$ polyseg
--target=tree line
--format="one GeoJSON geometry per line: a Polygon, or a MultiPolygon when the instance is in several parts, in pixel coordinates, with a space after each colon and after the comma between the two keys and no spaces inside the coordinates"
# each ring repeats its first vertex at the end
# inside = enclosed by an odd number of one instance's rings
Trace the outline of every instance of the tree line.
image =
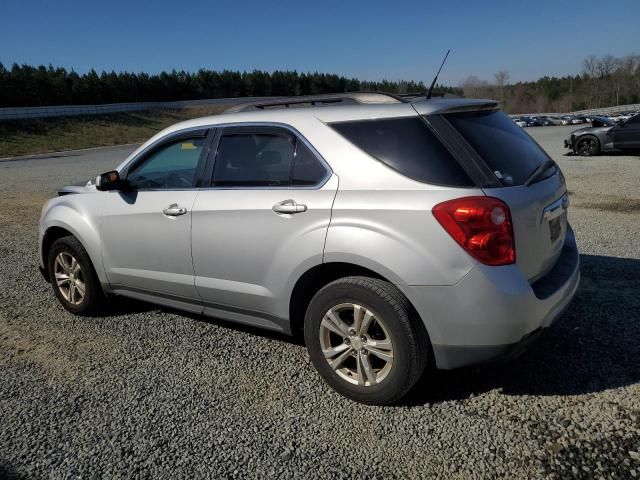
{"type": "Polygon", "coordinates": [[[579,75],[560,77],[543,77],[533,82],[520,82],[509,84],[509,73],[505,70],[497,72],[491,82],[471,75],[459,83],[465,97],[479,97],[495,99],[503,102],[503,109],[510,113],[564,112],[637,103],[640,103],[640,54],[632,53],[622,57],[608,55],[600,56],[590,55],[582,61],[583,69],[579,75]]]}
{"type": "MultiPolygon", "coordinates": [[[[326,73],[300,73],[296,71],[278,71],[270,72],[255,70],[251,72],[199,70],[195,73],[175,70],[154,74],[110,71],[80,73],[60,67],[46,66],[13,65],[9,69],[0,62],[0,107],[40,106],[72,104],[93,104],[152,101],[168,101],[253,96],[287,96],[360,91],[385,91],[393,93],[424,92],[427,86],[421,81],[367,81],[326,73]]],[[[640,54],[633,53],[622,57],[590,55],[583,60],[583,71],[577,75],[561,77],[543,77],[535,81],[509,83],[509,73],[505,70],[498,71],[490,82],[471,75],[461,82],[458,87],[436,86],[436,91],[473,98],[489,98],[502,101],[504,110],[510,113],[563,112],[635,103],[640,103],[640,54]]]]}
{"type": "MultiPolygon", "coordinates": [[[[194,73],[182,71],[161,72],[157,74],[105,71],[99,73],[94,70],[82,74],[60,67],[19,65],[14,63],[9,69],[0,63],[0,107],[40,106],[74,104],[93,104],[153,101],[167,101],[254,96],[286,96],[361,91],[386,91],[394,93],[403,93],[427,90],[423,82],[405,81],[364,81],[333,74],[317,73],[299,73],[295,71],[280,71],[268,72],[257,70],[251,72],[200,70],[194,73]]],[[[438,86],[436,90],[452,93],[457,89],[438,86]]]]}

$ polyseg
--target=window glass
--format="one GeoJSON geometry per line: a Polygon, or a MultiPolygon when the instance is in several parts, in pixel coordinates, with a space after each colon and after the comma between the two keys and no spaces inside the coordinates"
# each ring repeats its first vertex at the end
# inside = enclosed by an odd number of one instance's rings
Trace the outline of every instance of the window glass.
{"type": "Polygon", "coordinates": [[[288,186],[294,151],[294,139],[289,136],[266,133],[259,133],[243,134],[229,134],[223,135],[220,141],[214,167],[212,184],[218,186],[288,186]]]}
{"type": "Polygon", "coordinates": [[[127,175],[127,180],[131,186],[139,189],[150,188],[188,188],[194,186],[198,164],[203,150],[205,138],[181,140],[163,147],[151,155],[127,175]]]}
{"type": "MultiPolygon", "coordinates": [[[[519,127],[504,113],[497,111],[476,111],[444,115],[450,122],[477,152],[489,167],[506,185],[522,185],[533,171],[549,158],[542,148],[525,132],[519,127]]],[[[545,175],[539,177],[539,181],[556,173],[556,168],[550,168],[545,175]]]]}
{"type": "Polygon", "coordinates": [[[473,186],[473,182],[455,159],[422,120],[417,117],[351,121],[330,124],[333,128],[355,145],[373,157],[402,174],[414,180],[427,183],[455,186],[473,186]]]}
{"type": "Polygon", "coordinates": [[[325,177],[327,173],[325,166],[320,161],[310,150],[304,142],[298,140],[295,153],[292,173],[291,184],[295,186],[312,186],[321,182],[325,177]]]}

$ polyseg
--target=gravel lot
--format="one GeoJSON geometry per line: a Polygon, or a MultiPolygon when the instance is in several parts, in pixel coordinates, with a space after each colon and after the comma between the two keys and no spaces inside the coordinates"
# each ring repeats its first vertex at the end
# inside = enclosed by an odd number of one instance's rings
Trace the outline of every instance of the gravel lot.
{"type": "Polygon", "coordinates": [[[4,201],[0,219],[0,478],[176,478],[319,477],[394,478],[423,477],[462,478],[640,478],[640,199],[640,157],[623,156],[587,158],[565,156],[561,141],[573,127],[540,127],[529,131],[563,167],[571,194],[570,216],[582,253],[583,284],[575,301],[557,324],[523,357],[506,365],[428,374],[406,404],[396,407],[369,407],[349,402],[331,391],[314,371],[301,344],[288,338],[132,302],[120,302],[108,316],[93,319],[74,317],[63,310],[37,272],[37,221],[43,201],[59,186],[112,168],[134,147],[111,148],[0,162],[0,192],[4,201]]]}

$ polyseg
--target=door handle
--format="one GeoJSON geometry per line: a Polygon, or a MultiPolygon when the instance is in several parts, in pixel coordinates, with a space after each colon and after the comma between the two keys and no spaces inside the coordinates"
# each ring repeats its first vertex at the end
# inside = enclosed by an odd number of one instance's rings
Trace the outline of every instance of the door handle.
{"type": "Polygon", "coordinates": [[[304,212],[307,210],[307,206],[303,204],[300,204],[291,199],[289,199],[278,203],[273,206],[272,209],[274,212],[282,214],[292,214],[304,212]]]}
{"type": "Polygon", "coordinates": [[[163,209],[163,213],[164,215],[174,217],[186,214],[187,213],[187,209],[183,207],[179,207],[178,204],[174,203],[163,209]]]}

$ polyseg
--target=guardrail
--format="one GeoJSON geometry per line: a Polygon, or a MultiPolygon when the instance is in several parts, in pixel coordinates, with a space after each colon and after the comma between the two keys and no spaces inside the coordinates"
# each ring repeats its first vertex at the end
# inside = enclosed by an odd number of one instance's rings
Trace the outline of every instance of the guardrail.
{"type": "Polygon", "coordinates": [[[94,115],[125,112],[135,111],[165,109],[179,109],[219,104],[237,104],[246,102],[263,100],[270,97],[236,97],[234,98],[224,98],[178,101],[162,102],[142,102],[120,103],[96,105],[74,105],[31,107],[8,107],[0,108],[0,121],[5,120],[50,117],[67,116],[94,115]]]}
{"type": "MultiPolygon", "coordinates": [[[[160,102],[139,102],[92,105],[74,105],[31,107],[8,107],[0,108],[0,121],[5,120],[35,118],[67,116],[95,115],[135,111],[166,109],[179,109],[219,104],[237,104],[281,97],[235,97],[233,98],[222,98],[178,101],[160,102]]],[[[640,104],[629,104],[617,106],[583,110],[566,113],[553,112],[545,113],[513,114],[510,116],[553,116],[576,115],[604,115],[626,111],[640,111],[640,104]]]]}
{"type": "Polygon", "coordinates": [[[626,104],[628,105],[623,105],[575,111],[566,113],[553,112],[543,113],[533,113],[511,114],[510,117],[533,116],[556,116],[579,115],[606,115],[629,111],[640,111],[640,104],[626,104]]]}

